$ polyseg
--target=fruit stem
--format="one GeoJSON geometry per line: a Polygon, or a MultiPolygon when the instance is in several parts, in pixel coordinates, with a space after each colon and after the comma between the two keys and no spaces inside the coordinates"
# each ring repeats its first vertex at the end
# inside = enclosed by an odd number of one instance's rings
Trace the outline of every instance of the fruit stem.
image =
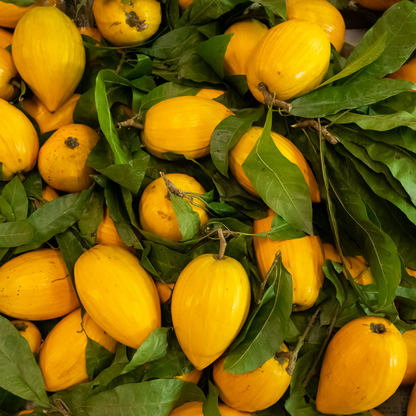
{"type": "Polygon", "coordinates": [[[146,30],[149,26],[149,25],[145,23],[145,20],[141,20],[137,14],[135,14],[137,13],[133,11],[125,14],[126,18],[126,23],[131,27],[136,27],[137,31],[141,32],[142,31],[146,30]]]}
{"type": "Polygon", "coordinates": [[[23,172],[18,172],[16,175],[20,180],[22,183],[25,179],[25,178],[23,174],[21,173],[23,172]]]}
{"type": "Polygon", "coordinates": [[[164,181],[168,191],[168,195],[171,193],[177,196],[183,198],[187,198],[192,204],[192,197],[190,196],[185,192],[176,187],[166,176],[163,172],[159,172],[160,176],[162,177],[164,181]]]}
{"type": "Polygon", "coordinates": [[[15,79],[12,79],[11,82],[12,85],[19,89],[21,89],[21,83],[15,79]]]}
{"type": "Polygon", "coordinates": [[[50,413],[56,412],[61,414],[64,416],[72,416],[72,412],[71,411],[62,399],[56,398],[58,399],[54,399],[53,405],[50,408],[50,410],[46,411],[47,413],[52,412],[50,413]]]}
{"type": "Polygon", "coordinates": [[[281,257],[281,252],[280,250],[276,252],[274,260],[263,281],[260,286],[259,296],[256,304],[260,304],[262,300],[267,282],[273,270],[276,266],[278,262],[281,257]]]}
{"type": "Polygon", "coordinates": [[[227,244],[224,235],[223,231],[220,227],[218,230],[218,235],[220,242],[220,248],[219,253],[216,257],[217,260],[223,260],[227,244]]]}
{"type": "Polygon", "coordinates": [[[290,127],[295,128],[299,128],[297,127],[303,128],[310,127],[314,129],[319,132],[320,130],[322,135],[330,144],[334,145],[338,143],[339,141],[337,138],[327,131],[326,127],[323,126],[315,120],[313,119],[306,119],[302,121],[295,124],[290,127]]]}
{"type": "Polygon", "coordinates": [[[258,90],[263,94],[264,98],[264,104],[265,104],[269,107],[271,106],[283,109],[289,112],[291,111],[292,107],[290,104],[280,100],[275,99],[275,97],[271,94],[269,89],[267,85],[265,83],[261,82],[260,82],[257,87],[258,90]]]}
{"type": "Polygon", "coordinates": [[[28,325],[24,322],[18,322],[13,324],[18,331],[21,332],[25,332],[28,327],[28,325]]]}
{"type": "Polygon", "coordinates": [[[381,323],[379,324],[371,323],[370,326],[370,330],[374,333],[378,334],[382,334],[387,331],[386,330],[385,325],[381,323]]]}
{"type": "Polygon", "coordinates": [[[142,130],[144,129],[144,125],[136,122],[135,119],[137,116],[134,117],[129,119],[122,122],[119,122],[118,125],[119,128],[124,127],[134,127],[142,130]]]}

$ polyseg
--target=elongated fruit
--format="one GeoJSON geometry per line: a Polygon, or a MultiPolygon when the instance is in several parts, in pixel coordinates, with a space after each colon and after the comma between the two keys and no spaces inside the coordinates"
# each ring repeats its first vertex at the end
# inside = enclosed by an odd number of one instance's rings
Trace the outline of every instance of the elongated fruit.
{"type": "Polygon", "coordinates": [[[9,31],[5,29],[0,28],[0,47],[2,48],[6,48],[10,45],[12,44],[13,34],[9,31]]]}
{"type": "Polygon", "coordinates": [[[0,312],[12,317],[31,321],[53,319],[68,314],[80,306],[67,269],[59,251],[50,249],[40,249],[23,254],[9,261],[0,268],[0,312]]]}
{"type": "Polygon", "coordinates": [[[87,337],[98,343],[112,353],[115,353],[118,343],[94,322],[94,321],[86,312],[81,318],[81,309],[77,309],[60,321],[52,330],[48,335],[40,351],[39,360],[39,366],[41,370],[46,390],[52,392],[66,389],[77,384],[88,381],[88,376],[86,366],[86,349],[88,340],[87,337]]]}
{"type": "MultiPolygon", "coordinates": [[[[254,237],[253,241],[257,263],[264,279],[272,264],[278,250],[281,251],[283,265],[292,276],[293,292],[293,311],[299,311],[308,309],[314,305],[317,298],[324,279],[323,267],[324,261],[324,255],[319,236],[308,236],[302,238],[280,241],[271,240],[269,237],[265,238],[254,237]]],[[[265,219],[254,221],[254,234],[270,231],[273,218],[275,214],[269,208],[268,215],[265,219]]]]}
{"type": "Polygon", "coordinates": [[[210,153],[210,147],[211,137],[216,126],[224,119],[233,113],[223,105],[211,99],[193,96],[183,96],[165,100],[155,105],[147,112],[142,137],[142,141],[148,151],[153,155],[159,158],[165,159],[164,153],[168,152],[185,155],[194,158],[200,158],[210,153]],[[159,120],[163,120],[162,125],[159,120]]]}
{"type": "MultiPolygon", "coordinates": [[[[174,409],[168,416],[204,416],[203,409],[203,402],[187,402],[181,406],[174,409]]],[[[219,402],[218,406],[221,416],[250,416],[250,413],[242,412],[232,408],[224,404],[220,403],[219,402]]]]}
{"type": "Polygon", "coordinates": [[[36,164],[39,148],[39,143],[37,134],[32,124],[26,116],[19,110],[4,100],[0,99],[0,162],[2,165],[2,175],[0,175],[0,179],[4,181],[11,180],[17,173],[30,171],[36,164]]]}
{"type": "Polygon", "coordinates": [[[372,10],[383,11],[387,10],[389,8],[400,1],[401,0],[357,0],[357,1],[360,5],[364,7],[372,10]]]}
{"type": "Polygon", "coordinates": [[[8,51],[1,47],[0,48],[0,98],[10,102],[17,94],[19,90],[13,83],[13,82],[18,75],[16,68],[13,61],[12,55],[8,51]]]}
{"type": "Polygon", "coordinates": [[[272,94],[276,94],[276,99],[287,100],[310,91],[320,84],[329,66],[330,52],[330,43],[328,37],[319,25],[310,21],[294,19],[289,20],[270,29],[267,34],[258,44],[255,51],[251,56],[247,65],[247,82],[251,92],[259,102],[264,102],[264,96],[258,89],[261,83],[264,83],[272,94]]]}
{"type": "MultiPolygon", "coordinates": [[[[224,371],[225,356],[214,363],[213,372],[214,383],[218,389],[221,400],[229,406],[240,411],[250,412],[254,412],[268,408],[278,401],[283,395],[289,386],[291,378],[286,371],[289,362],[288,358],[281,359],[282,364],[274,357],[265,362],[261,367],[251,372],[240,374],[234,374],[224,371]]],[[[287,352],[288,348],[283,344],[280,350],[287,352]]]]}
{"type": "Polygon", "coordinates": [[[84,253],[77,261],[75,265],[75,278],[78,294],[83,305],[88,313],[101,328],[118,341],[133,348],[139,348],[153,330],[161,326],[161,315],[159,297],[153,280],[147,272],[142,268],[138,259],[125,249],[115,246],[99,244],[84,253]]]}
{"type": "Polygon", "coordinates": [[[25,320],[13,320],[11,322],[19,332],[27,341],[29,345],[31,350],[34,354],[38,352],[41,345],[42,340],[42,336],[39,330],[36,325],[29,321],[25,320]]]}
{"type": "Polygon", "coordinates": [[[15,28],[20,19],[29,11],[36,7],[42,6],[42,0],[38,0],[38,1],[34,3],[27,7],[22,7],[14,5],[16,4],[0,1],[0,26],[11,28],[15,28]]]}
{"type": "Polygon", "coordinates": [[[331,340],[325,354],[320,376],[316,401],[317,409],[324,414],[338,414],[347,415],[362,412],[378,406],[390,397],[398,388],[406,371],[407,361],[407,348],[402,336],[395,326],[386,319],[374,316],[365,316],[354,320],[342,327],[331,340]]]}
{"type": "Polygon", "coordinates": [[[83,75],[85,64],[85,52],[81,36],[72,20],[58,9],[54,7],[37,7],[28,12],[20,21],[14,33],[12,48],[13,58],[18,72],[34,93],[50,112],[54,112],[66,102],[73,94],[83,75]]]}
{"type": "Polygon", "coordinates": [[[216,254],[202,254],[188,264],[178,278],[172,297],[172,315],[173,325],[179,342],[185,354],[197,369],[202,370],[216,360],[228,347],[237,335],[246,320],[250,305],[250,286],[247,274],[241,264],[233,258],[225,256],[221,261],[216,254]]]}
{"type": "Polygon", "coordinates": [[[408,354],[408,360],[407,365],[406,372],[402,381],[401,385],[411,385],[416,384],[416,330],[411,330],[403,333],[403,338],[405,342],[407,348],[408,354]]]}
{"type": "Polygon", "coordinates": [[[407,416],[416,416],[416,383],[412,390],[408,405],[407,412],[407,416]]]}
{"type": "Polygon", "coordinates": [[[175,378],[185,381],[190,382],[197,384],[200,380],[202,376],[203,372],[203,371],[195,369],[187,373],[180,376],[176,376],[175,378]]]}

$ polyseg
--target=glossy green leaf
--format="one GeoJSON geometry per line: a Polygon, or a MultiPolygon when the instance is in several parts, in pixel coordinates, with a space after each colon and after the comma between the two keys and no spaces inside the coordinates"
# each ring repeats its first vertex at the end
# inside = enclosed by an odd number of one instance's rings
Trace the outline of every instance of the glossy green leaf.
{"type": "Polygon", "coordinates": [[[81,233],[87,240],[91,242],[95,242],[95,238],[93,237],[97,231],[98,228],[103,219],[104,194],[101,189],[95,189],[86,205],[82,214],[78,222],[78,226],[81,233]]]}
{"type": "Polygon", "coordinates": [[[1,0],[5,3],[8,3],[13,4],[19,7],[27,7],[31,5],[37,1],[35,0],[1,0]]]}
{"type": "MultiPolygon", "coordinates": [[[[342,307],[346,300],[346,294],[343,286],[340,281],[338,277],[331,261],[329,260],[325,260],[325,265],[324,263],[323,270],[325,275],[327,279],[329,279],[334,286],[336,290],[336,298],[342,307]]],[[[342,275],[341,279],[345,278],[342,275]]]]}
{"type": "Polygon", "coordinates": [[[0,387],[0,415],[3,416],[8,416],[8,413],[2,413],[2,411],[6,412],[13,413],[17,412],[25,403],[25,400],[11,393],[0,387]]]}
{"type": "Polygon", "coordinates": [[[218,405],[218,390],[213,383],[209,380],[208,381],[208,393],[207,398],[203,405],[202,409],[203,413],[203,416],[221,416],[218,405]]]}
{"type": "Polygon", "coordinates": [[[0,247],[6,248],[11,247],[15,247],[22,246],[29,243],[32,239],[34,234],[34,226],[27,220],[22,221],[18,221],[7,223],[0,223],[0,247]]]}
{"type": "Polygon", "coordinates": [[[285,20],[286,20],[286,2],[283,0],[261,0],[257,2],[269,9],[275,14],[279,15],[280,16],[285,20]]]}
{"type": "Polygon", "coordinates": [[[8,201],[2,196],[0,194],[0,212],[2,215],[6,220],[6,221],[11,222],[15,221],[15,216],[12,208],[8,201]]]}
{"type": "Polygon", "coordinates": [[[179,225],[179,229],[181,233],[182,237],[182,241],[186,241],[192,239],[198,231],[200,226],[200,217],[198,213],[192,209],[192,207],[189,202],[180,197],[169,192],[171,203],[172,201],[172,208],[174,209],[179,225]]]}
{"type": "Polygon", "coordinates": [[[276,213],[272,220],[271,230],[265,233],[259,233],[258,237],[265,238],[267,237],[273,240],[286,240],[298,238],[302,238],[307,236],[305,233],[297,229],[287,222],[281,217],[276,213]]]}
{"type": "Polygon", "coordinates": [[[14,216],[14,221],[21,221],[27,219],[28,207],[28,201],[24,186],[19,178],[16,175],[3,189],[1,195],[10,205],[12,209],[14,216]]]}
{"type": "Polygon", "coordinates": [[[25,175],[25,180],[23,181],[23,185],[25,189],[26,193],[28,197],[33,197],[39,199],[43,198],[42,197],[42,179],[40,174],[38,170],[36,169],[32,169],[31,171],[26,174],[25,175]]]}
{"type": "Polygon", "coordinates": [[[266,122],[262,134],[242,166],[244,171],[255,189],[270,208],[290,224],[310,235],[313,235],[312,220],[312,206],[309,188],[299,167],[291,162],[283,156],[274,143],[270,135],[272,120],[272,109],[270,108],[268,113],[266,122]]]}
{"type": "Polygon", "coordinates": [[[99,343],[88,337],[88,335],[86,332],[87,338],[87,345],[85,350],[86,362],[86,369],[90,380],[92,380],[100,373],[111,364],[114,354],[101,345],[99,343]]]}
{"type": "Polygon", "coordinates": [[[30,349],[28,342],[23,338],[12,324],[5,318],[0,315],[0,332],[2,335],[0,338],[0,366],[2,370],[0,373],[0,387],[14,394],[27,400],[31,400],[40,405],[48,406],[49,401],[45,389],[41,373],[33,354],[30,349]]]}

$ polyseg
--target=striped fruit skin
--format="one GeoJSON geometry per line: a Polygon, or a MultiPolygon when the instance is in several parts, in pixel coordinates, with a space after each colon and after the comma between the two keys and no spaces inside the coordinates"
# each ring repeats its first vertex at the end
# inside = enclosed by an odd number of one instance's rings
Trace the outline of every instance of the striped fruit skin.
{"type": "Polygon", "coordinates": [[[85,66],[85,51],[80,33],[75,25],[68,16],[55,7],[39,7],[33,9],[24,16],[19,22],[14,33],[12,47],[13,58],[18,72],[34,93],[50,112],[54,112],[64,104],[72,96],[82,77],[85,66]]]}
{"type": "MultiPolygon", "coordinates": [[[[6,48],[10,45],[12,44],[13,34],[7,30],[5,29],[0,28],[0,47],[2,48],[6,48]]],[[[7,4],[9,3],[5,3],[3,4],[7,4]]]]}
{"type": "MultiPolygon", "coordinates": [[[[283,265],[292,276],[293,292],[293,311],[299,311],[306,310],[312,307],[315,303],[324,280],[324,274],[322,268],[324,264],[324,255],[321,242],[319,236],[308,236],[303,238],[280,241],[271,240],[269,237],[265,238],[254,237],[253,240],[256,259],[263,278],[265,277],[274,260],[277,250],[281,251],[283,265]]],[[[270,208],[266,219],[254,220],[254,234],[270,231],[273,218],[275,214],[270,208]]]]}
{"type": "Polygon", "coordinates": [[[49,249],[40,249],[23,254],[9,261],[0,268],[0,312],[15,318],[33,321],[52,319],[68,314],[80,306],[67,269],[64,262],[60,251],[49,249]]]}
{"type": "Polygon", "coordinates": [[[77,291],[83,305],[90,316],[102,329],[119,342],[136,349],[144,342],[153,330],[161,326],[161,313],[159,297],[153,280],[150,276],[141,266],[137,257],[121,247],[99,244],[86,251],[77,261],[75,265],[75,279],[77,291]]]}
{"type": "MultiPolygon", "coordinates": [[[[203,402],[187,402],[181,406],[174,409],[168,416],[203,416],[203,402]]],[[[232,408],[224,404],[220,403],[219,402],[218,406],[221,416],[250,416],[250,413],[242,412],[232,408]]]]}
{"type": "Polygon", "coordinates": [[[147,112],[142,137],[142,141],[149,153],[159,158],[164,159],[164,153],[169,152],[180,154],[196,159],[208,155],[210,151],[211,136],[216,126],[224,119],[233,114],[227,107],[211,99],[193,96],[183,96],[165,100],[155,105],[147,112]],[[163,120],[162,125],[159,120],[163,120]]]}
{"type": "Polygon", "coordinates": [[[15,28],[18,23],[23,16],[29,11],[36,7],[43,5],[43,0],[40,0],[27,7],[20,7],[13,4],[0,1],[0,26],[11,28],[15,28]]]}
{"type": "Polygon", "coordinates": [[[178,278],[172,296],[172,318],[175,332],[182,349],[197,370],[202,370],[216,360],[228,347],[240,331],[248,315],[251,300],[250,285],[247,274],[241,264],[233,258],[225,256],[223,260],[217,260],[217,254],[202,254],[188,264],[178,278]]]}
{"type": "Polygon", "coordinates": [[[47,336],[40,351],[39,358],[39,364],[45,384],[46,390],[52,392],[63,390],[75,385],[89,380],[86,368],[86,356],[87,336],[114,354],[119,343],[101,329],[86,312],[83,318],[81,316],[81,309],[77,309],[60,321],[47,336]]]}
{"type": "Polygon", "coordinates": [[[339,53],[343,46],[345,38],[345,23],[343,17],[336,7],[326,0],[291,0],[286,4],[287,10],[287,20],[298,19],[310,21],[317,23],[324,31],[327,35],[330,41],[339,53]]]}
{"type": "MultiPolygon", "coordinates": [[[[243,188],[253,195],[259,197],[259,195],[252,185],[249,179],[243,170],[242,165],[254,147],[263,130],[261,127],[253,126],[244,134],[233,148],[229,151],[229,166],[232,173],[243,188]]],[[[310,190],[310,194],[312,202],[319,202],[321,201],[317,182],[312,171],[307,162],[302,154],[294,144],[283,136],[271,131],[271,136],[276,146],[282,154],[285,157],[291,162],[297,165],[301,171],[310,190]]]]}
{"type": "Polygon", "coordinates": [[[12,80],[18,76],[18,73],[13,61],[12,55],[4,48],[0,47],[0,98],[9,101],[13,100],[19,91],[17,87],[12,84],[12,80]]]}
{"type": "Polygon", "coordinates": [[[265,83],[271,93],[276,93],[276,99],[286,100],[309,92],[320,84],[328,69],[330,57],[330,43],[328,37],[320,26],[313,22],[295,19],[289,20],[270,29],[265,37],[258,44],[247,65],[247,81],[251,92],[259,102],[264,102],[263,94],[257,89],[260,83],[265,83]]]}
{"type": "Polygon", "coordinates": [[[16,328],[19,332],[27,341],[33,354],[36,354],[39,350],[42,340],[42,336],[39,330],[36,325],[29,321],[25,320],[12,320],[11,322],[16,328]]]}
{"type": "Polygon", "coordinates": [[[259,42],[269,30],[266,25],[255,19],[248,19],[236,23],[230,26],[225,32],[225,34],[233,33],[224,56],[224,70],[227,75],[246,75],[246,67],[251,55],[255,50],[259,42]]]}
{"type": "Polygon", "coordinates": [[[407,348],[402,336],[395,326],[386,319],[374,316],[364,316],[351,321],[341,328],[331,340],[325,353],[320,375],[316,401],[317,410],[325,414],[339,414],[346,415],[359,413],[378,406],[394,394],[401,382],[406,371],[407,359],[407,348]],[[384,329],[376,331],[374,326],[384,325],[384,329]],[[365,354],[362,353],[365,347],[365,354]]]}
{"type": "Polygon", "coordinates": [[[36,164],[39,148],[39,143],[37,133],[29,119],[18,109],[4,100],[0,98],[0,161],[2,164],[2,175],[1,180],[6,181],[11,180],[17,173],[30,171],[36,164]]]}

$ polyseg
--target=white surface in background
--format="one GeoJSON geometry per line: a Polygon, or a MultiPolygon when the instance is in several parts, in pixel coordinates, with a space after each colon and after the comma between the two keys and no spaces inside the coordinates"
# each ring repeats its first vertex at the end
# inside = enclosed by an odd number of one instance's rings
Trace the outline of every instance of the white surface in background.
{"type": "Polygon", "coordinates": [[[346,31],[345,42],[353,46],[356,46],[364,35],[368,29],[347,29],[346,31]]]}

